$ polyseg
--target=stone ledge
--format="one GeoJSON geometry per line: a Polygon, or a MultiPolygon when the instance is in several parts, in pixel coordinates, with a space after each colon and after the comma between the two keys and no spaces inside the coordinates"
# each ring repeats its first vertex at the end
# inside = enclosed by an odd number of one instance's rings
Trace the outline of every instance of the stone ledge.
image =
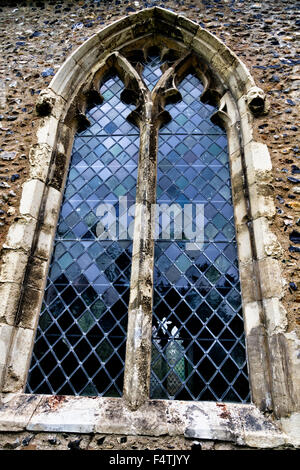
{"type": "Polygon", "coordinates": [[[86,397],[38,395],[21,394],[12,396],[0,409],[0,431],[26,430],[31,431],[60,432],[92,433],[157,436],[164,435],[180,435],[192,438],[222,440],[234,442],[240,445],[248,445],[252,447],[268,448],[280,446],[288,443],[288,437],[269,419],[265,418],[253,404],[244,404],[204,402],[191,402],[156,400],[150,400],[136,411],[130,411],[121,398],[86,397]]]}
{"type": "Polygon", "coordinates": [[[2,402],[0,406],[0,410],[1,422],[0,427],[1,431],[20,431],[25,429],[38,405],[42,399],[42,396],[34,395],[17,394],[12,396],[8,402],[2,402]]]}
{"type": "Polygon", "coordinates": [[[299,446],[300,448],[300,412],[298,413],[292,413],[290,417],[281,419],[282,427],[283,430],[290,436],[291,442],[294,446],[299,446]]]}

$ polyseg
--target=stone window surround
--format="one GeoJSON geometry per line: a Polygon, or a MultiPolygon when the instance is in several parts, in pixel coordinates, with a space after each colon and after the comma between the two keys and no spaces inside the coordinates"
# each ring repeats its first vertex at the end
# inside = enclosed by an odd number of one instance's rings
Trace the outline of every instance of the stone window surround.
{"type": "Polygon", "coordinates": [[[231,440],[239,444],[270,447],[296,441],[293,423],[298,420],[296,391],[299,384],[296,368],[297,339],[292,333],[286,333],[287,318],[280,301],[283,294],[283,284],[277,257],[281,247],[269,227],[276,210],[269,187],[272,166],[267,146],[254,140],[252,123],[256,115],[266,112],[267,104],[263,91],[257,87],[245,66],[225,45],[209,32],[184,17],[155,6],[131,15],[106,27],[89,39],[70,56],[53,79],[48,88],[41,93],[37,106],[38,113],[43,116],[37,133],[37,142],[30,150],[30,179],[24,183],[20,206],[20,215],[10,227],[4,247],[3,262],[0,277],[0,377],[2,404],[0,408],[0,431],[30,430],[49,431],[117,433],[153,435],[170,434],[205,439],[231,440]],[[28,371],[53,243],[74,136],[77,129],[86,125],[85,109],[88,104],[101,99],[97,89],[99,78],[107,66],[107,57],[128,45],[138,45],[154,34],[162,37],[172,45],[195,53],[207,66],[214,79],[204,76],[205,91],[214,92],[220,107],[215,117],[227,130],[234,210],[238,250],[252,405],[226,403],[169,401],[144,399],[137,405],[132,403],[129,392],[119,399],[99,397],[70,397],[31,395],[23,393],[28,371]],[[272,415],[272,421],[264,415],[272,415]]]}

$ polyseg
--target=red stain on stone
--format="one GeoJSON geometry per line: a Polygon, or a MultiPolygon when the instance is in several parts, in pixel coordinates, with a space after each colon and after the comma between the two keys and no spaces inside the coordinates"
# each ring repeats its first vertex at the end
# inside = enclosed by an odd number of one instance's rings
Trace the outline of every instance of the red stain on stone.
{"type": "Polygon", "coordinates": [[[61,403],[63,403],[66,399],[66,397],[64,396],[60,396],[56,395],[48,398],[47,403],[50,408],[52,411],[57,409],[61,403]]]}
{"type": "Polygon", "coordinates": [[[221,403],[216,403],[216,406],[220,408],[221,408],[221,410],[220,417],[224,419],[230,419],[231,416],[230,413],[225,404],[221,403]]]}

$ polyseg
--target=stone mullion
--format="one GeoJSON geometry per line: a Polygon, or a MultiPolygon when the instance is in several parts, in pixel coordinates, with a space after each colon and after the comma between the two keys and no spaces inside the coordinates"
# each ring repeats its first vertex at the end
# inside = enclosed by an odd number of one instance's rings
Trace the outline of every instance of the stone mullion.
{"type": "Polygon", "coordinates": [[[140,119],[140,151],[137,183],[132,262],[129,305],[126,355],[124,381],[124,397],[130,408],[136,409],[149,398],[151,353],[152,319],[152,301],[153,281],[155,216],[152,208],[156,201],[156,177],[157,155],[158,125],[154,124],[151,117],[152,104],[150,98],[145,107],[145,115],[150,114],[150,119],[140,119]]]}

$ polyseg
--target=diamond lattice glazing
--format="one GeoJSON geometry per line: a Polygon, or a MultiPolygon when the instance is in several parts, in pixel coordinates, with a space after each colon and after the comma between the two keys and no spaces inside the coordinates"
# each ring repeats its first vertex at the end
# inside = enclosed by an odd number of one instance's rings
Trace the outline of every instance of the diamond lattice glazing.
{"type": "Polygon", "coordinates": [[[97,210],[100,203],[110,204],[119,216],[119,197],[126,197],[129,205],[135,202],[136,181],[139,141],[138,133],[124,118],[125,105],[119,100],[123,82],[116,78],[111,78],[102,88],[105,103],[90,110],[87,116],[92,126],[75,137],[71,162],[55,240],[54,250],[34,348],[27,389],[31,393],[120,396],[122,394],[124,365],[132,247],[132,240],[98,240],[97,228],[99,221],[97,210]]]}
{"type": "Polygon", "coordinates": [[[199,99],[203,89],[196,76],[188,75],[179,87],[183,100],[169,109],[173,120],[161,130],[158,157],[157,203],[171,205],[204,204],[204,244],[202,249],[187,249],[190,241],[187,235],[195,222],[193,214],[186,219],[181,241],[169,225],[170,239],[162,239],[168,228],[160,218],[155,251],[153,334],[151,385],[151,398],[248,402],[249,398],[249,389],[245,351],[240,289],[228,160],[226,135],[208,119],[215,110],[211,106],[202,104],[199,99]]]}

